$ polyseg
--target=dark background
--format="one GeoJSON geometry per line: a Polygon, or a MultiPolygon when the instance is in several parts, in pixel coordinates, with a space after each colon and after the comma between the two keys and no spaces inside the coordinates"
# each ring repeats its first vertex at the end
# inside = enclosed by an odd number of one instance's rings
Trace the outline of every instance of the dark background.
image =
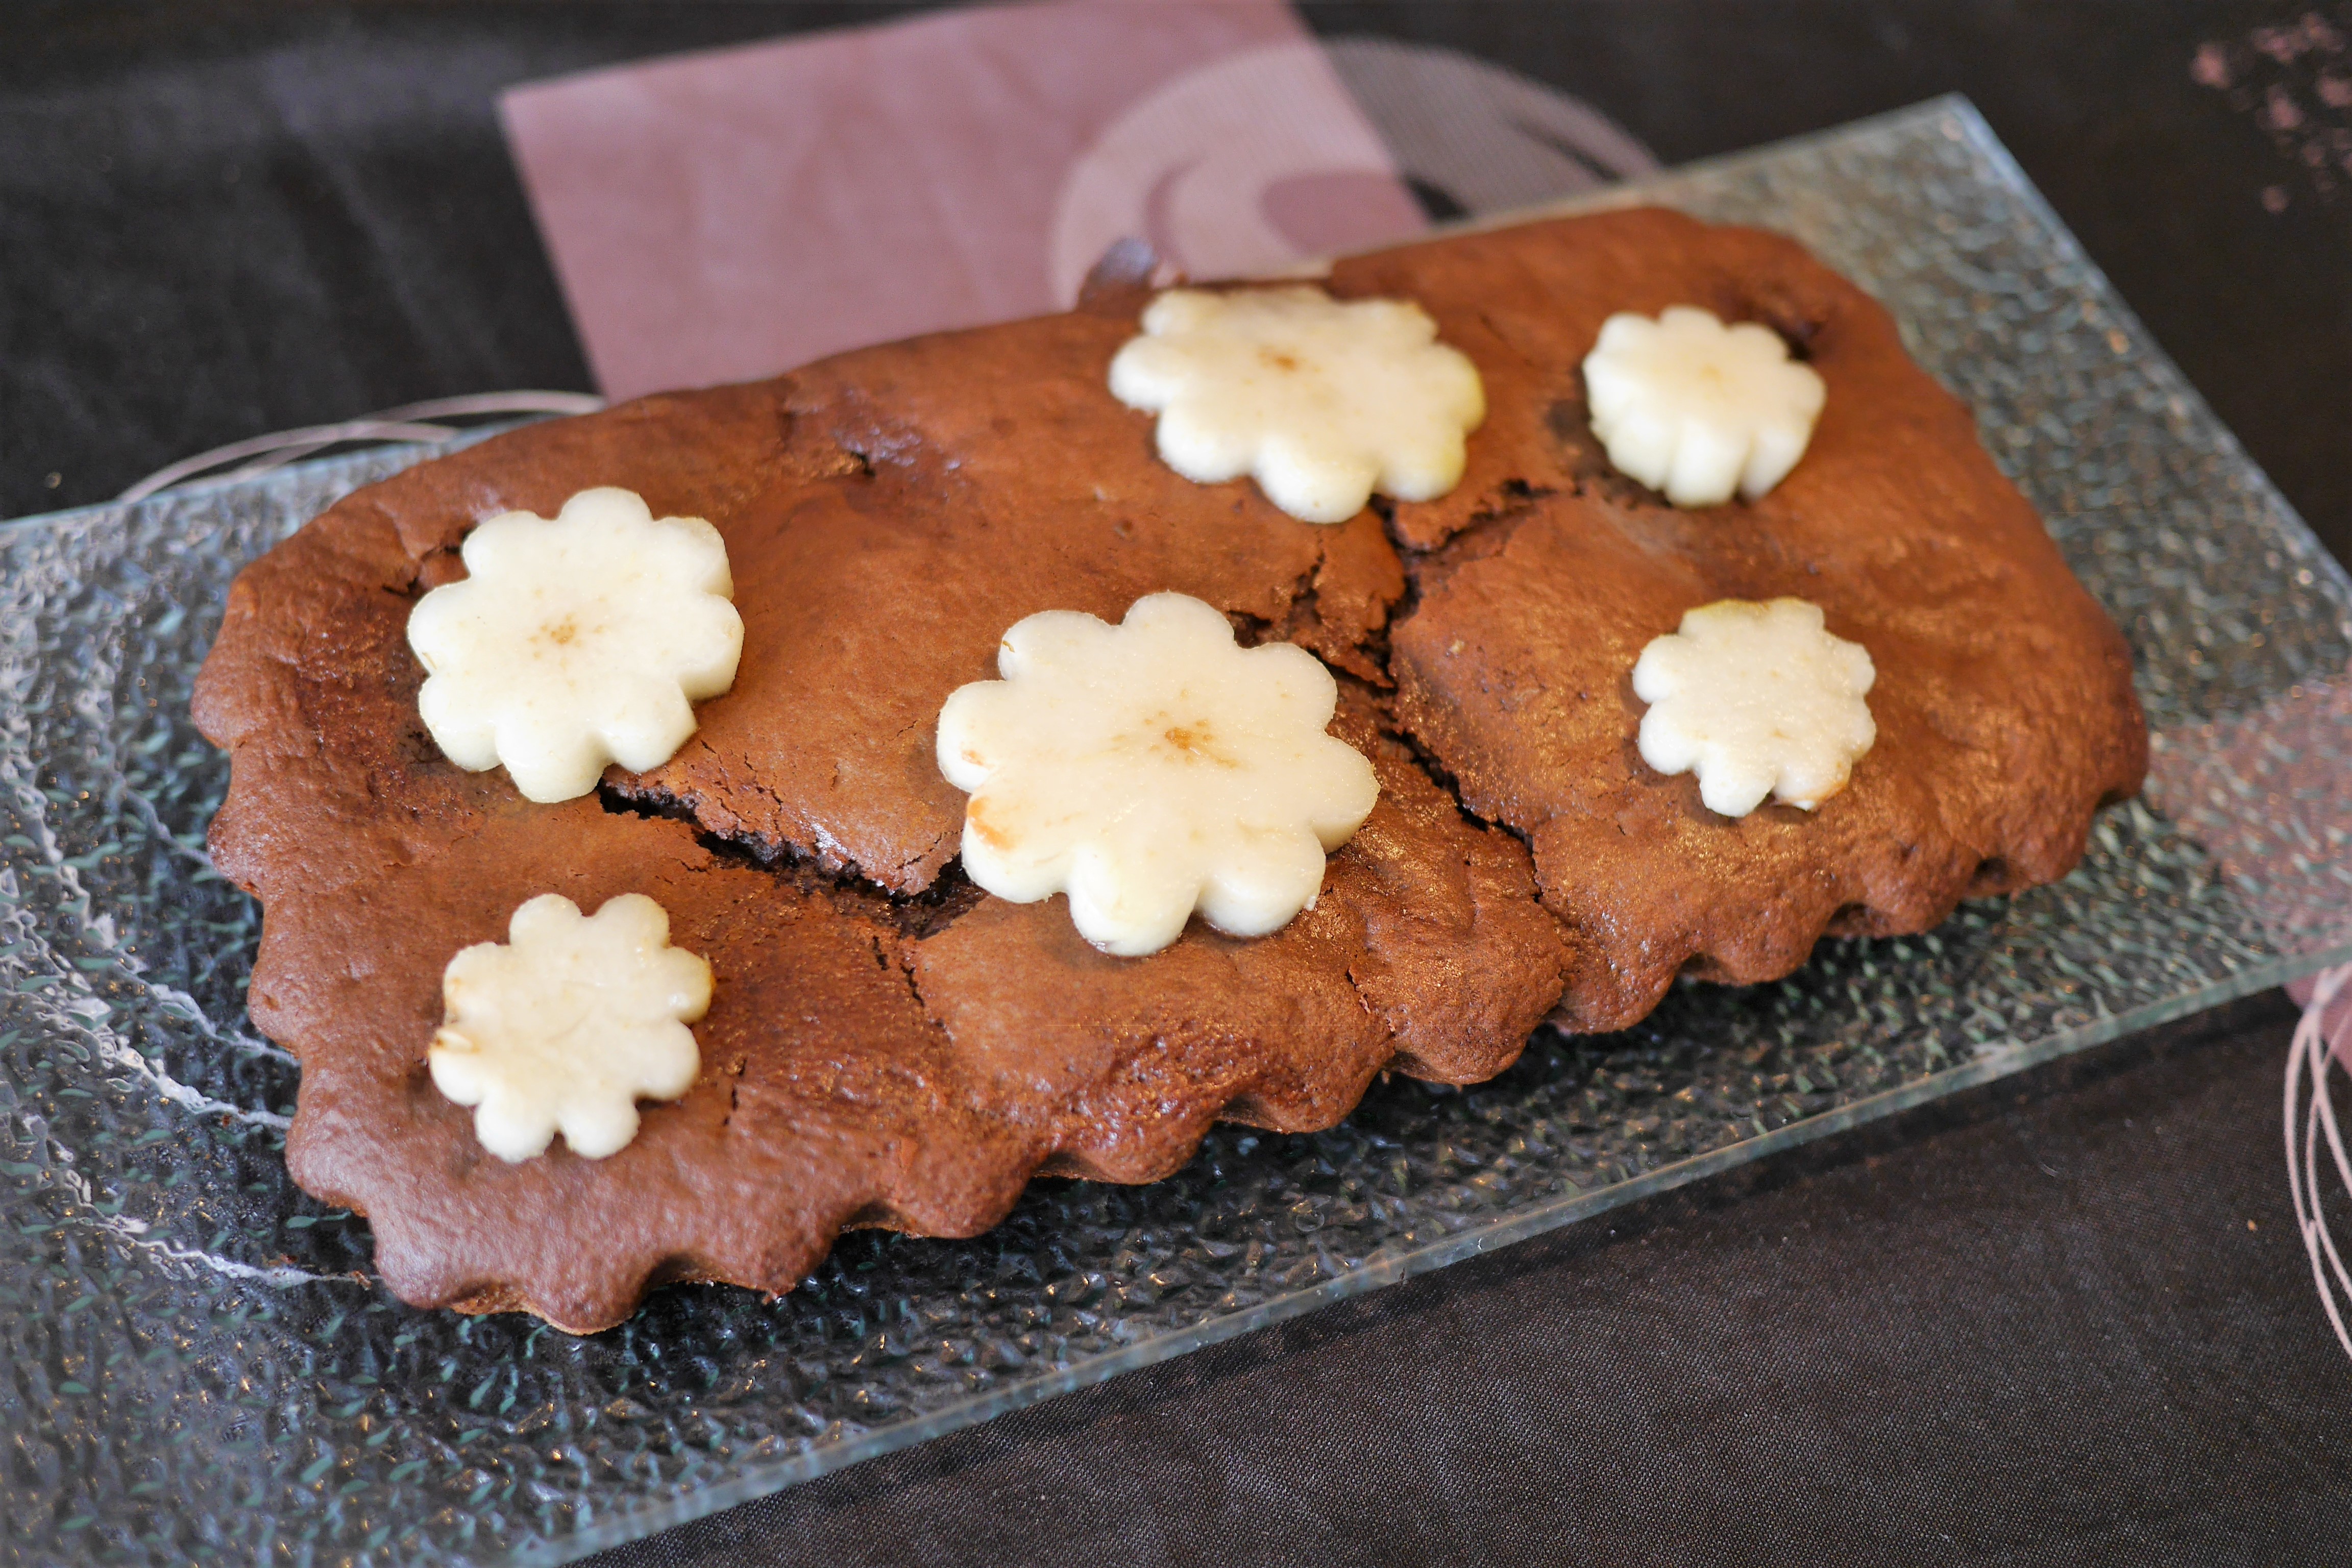
{"type": "MultiPolygon", "coordinates": [[[[618,1563],[2275,1563],[2344,1561],[2352,1513],[2352,1373],[2324,1321],[2287,1205],[2277,1114],[2289,1009],[2273,998],[2080,1061],[875,1462],[602,1560],[618,1563]]],[[[731,4],[16,4],[0,10],[0,516],[100,500],[164,462],[223,441],[445,394],[590,384],[491,112],[500,86],[587,66],[887,16],[888,7],[731,4]]],[[[1969,93],[2097,261],[2339,558],[2352,554],[2352,114],[2304,89],[2352,54],[2265,55],[2256,31],[2316,14],[2352,37],[2352,6],[2199,4],[1458,3],[1303,6],[1316,29],[1446,44],[1570,89],[1612,115],[1670,163],[1773,140],[1956,89],[1969,93]]]]}

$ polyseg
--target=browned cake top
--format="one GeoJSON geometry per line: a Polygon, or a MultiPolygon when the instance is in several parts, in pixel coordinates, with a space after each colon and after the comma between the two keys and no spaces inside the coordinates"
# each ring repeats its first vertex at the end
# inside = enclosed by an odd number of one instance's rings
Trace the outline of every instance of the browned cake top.
{"type": "Polygon", "coordinates": [[[1332,292],[1416,299],[1480,369],[1491,412],[1454,494],[1321,529],[1281,514],[1247,483],[1194,486],[1154,457],[1150,419],[1110,398],[1104,374],[1141,300],[851,353],[771,384],[657,398],[503,437],[353,495],[242,574],[198,689],[198,721],[233,753],[233,789],[213,828],[216,861],[268,907],[252,1013],[305,1061],[289,1162],[305,1187],[372,1215],[384,1276],[409,1300],[534,1310],[572,1330],[617,1321],[653,1279],[690,1276],[788,1289],[849,1224],[970,1235],[999,1218],[1036,1168],[1140,1181],[1174,1170],[1219,1115],[1290,1130],[1330,1125],[1383,1066],[1455,1082],[1499,1072],[1556,1002],[1585,1027],[1631,1022],[1687,961],[1741,980],[1785,973],[1827,929],[1919,930],[1961,896],[2063,874],[2100,799],[2137,787],[2145,744],[2122,644],[1977,445],[1967,416],[1904,356],[1884,311],[1780,239],[1636,211],[1429,244],[1339,266],[1332,292]],[[1150,959],[1108,959],[1076,938],[1061,906],[987,900],[952,873],[963,798],[938,774],[933,725],[950,690],[990,675],[1003,630],[1045,607],[1118,617],[1137,596],[1169,588],[1218,605],[1245,636],[1299,641],[1343,672],[1339,732],[1374,760],[1381,804],[1329,867],[1318,903],[1274,937],[1240,942],[1200,927],[1150,959]],[[422,591],[462,574],[454,551],[474,521],[604,484],[638,490],[656,512],[707,517],[726,539],[745,637],[738,679],[670,763],[561,806],[522,802],[501,772],[469,775],[443,759],[418,720],[405,618],[422,591]],[[553,1151],[514,1166],[488,1154],[425,1072],[447,959],[551,890],[590,909],[624,890],[651,894],[718,975],[696,1087],[604,1162],[553,1151]],[[1810,597],[1877,659],[1879,740],[1846,791],[1811,815],[1775,805],[1728,822],[1640,763],[1628,670],[1643,644],[1709,598],[1810,597]],[[1763,502],[1680,513],[1607,470],[1585,423],[1577,367],[1607,313],[1682,302],[1773,325],[1805,351],[1831,390],[1811,453],[1763,502]]]}

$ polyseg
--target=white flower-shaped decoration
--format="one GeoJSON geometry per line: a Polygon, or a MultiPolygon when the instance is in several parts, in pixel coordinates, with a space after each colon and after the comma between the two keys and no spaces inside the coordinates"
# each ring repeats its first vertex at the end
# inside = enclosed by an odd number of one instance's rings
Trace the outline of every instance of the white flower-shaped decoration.
{"type": "Polygon", "coordinates": [[[574,1153],[592,1159],[608,1156],[632,1142],[639,1124],[637,1099],[673,1100],[684,1094],[699,1074],[699,1056],[689,1025],[704,1016],[712,994],[711,969],[702,957],[668,945],[668,915],[656,900],[635,893],[614,897],[591,919],[562,895],[544,894],[526,901],[510,919],[509,945],[487,942],[459,951],[444,971],[446,1020],[428,1049],[429,1070],[439,1091],[459,1105],[474,1107],[477,1137],[488,1151],[511,1163],[541,1153],[559,1130],[574,1153]]]}
{"type": "Polygon", "coordinates": [[[1154,952],[1175,940],[1196,908],[1212,925],[1233,935],[1259,936],[1279,929],[1318,895],[1327,855],[1351,837],[1377,800],[1377,784],[1368,759],[1326,731],[1338,695],[1332,676],[1311,654],[1284,642],[1242,649],[1221,613],[1191,596],[1163,592],[1137,600],[1118,626],[1080,612],[1051,611],[1027,616],[1004,634],[998,660],[1003,680],[971,683],[952,694],[940,713],[937,754],[947,779],[970,794],[961,844],[964,868],[977,885],[998,897],[1026,903],[1066,891],[1076,930],[1097,947],[1126,957],[1154,952]]]}
{"type": "Polygon", "coordinates": [[[1877,730],[1864,698],[1874,681],[1874,667],[1864,647],[1826,633],[1822,610],[1808,601],[1783,597],[1763,603],[1727,600],[1686,611],[1677,632],[1655,638],[1644,647],[1632,673],[1634,694],[1650,706],[1639,728],[1638,749],[1647,765],[1667,775],[1696,770],[1704,805],[1725,816],[1743,817],[1770,795],[1810,811],[1847,785],[1852,767],[1874,744],[1877,730]]]}
{"type": "Polygon", "coordinates": [[[691,703],[728,690],[735,677],[742,640],[724,543],[712,525],[698,518],[655,518],[637,494],[602,487],[574,494],[551,521],[520,510],[492,517],[471,531],[461,548],[468,577],[427,592],[409,616],[408,639],[429,675],[418,695],[419,712],[441,751],[461,767],[479,772],[503,763],[524,797],[555,803],[589,793],[610,761],[639,773],[666,762],[696,727],[691,703]]]}
{"type": "Polygon", "coordinates": [[[1727,327],[1714,315],[1693,306],[1668,307],[1657,321],[1627,312],[1610,316],[1583,365],[1592,427],[1615,468],[1686,508],[1727,503],[1736,492],[1753,501],[1775,487],[1802,458],[1825,398],[1825,384],[1811,366],[1791,361],[1782,338],[1767,327],[1748,321],[1727,327]]]}
{"type": "Polygon", "coordinates": [[[1457,350],[1436,342],[1434,322],[1412,301],[1379,299],[1339,302],[1314,287],[1292,286],[1216,292],[1177,288],[1160,294],[1140,317],[1143,334],[1124,345],[1111,362],[1110,388],[1128,405],[1156,414],[1160,456],[1181,475],[1205,485],[1252,475],[1276,507],[1310,523],[1339,523],[1361,511],[1374,490],[1404,500],[1431,500],[1455,486],[1465,468],[1466,434],[1485,418],[1485,395],[1475,366],[1457,350]]]}

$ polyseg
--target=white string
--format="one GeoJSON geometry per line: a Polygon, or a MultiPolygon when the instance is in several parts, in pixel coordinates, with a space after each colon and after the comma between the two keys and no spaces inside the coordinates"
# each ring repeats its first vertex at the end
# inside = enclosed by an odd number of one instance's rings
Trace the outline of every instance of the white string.
{"type": "Polygon", "coordinates": [[[117,498],[119,504],[137,501],[235,463],[242,466],[213,478],[233,479],[250,477],[341,444],[408,441],[438,442],[461,433],[459,427],[432,421],[506,414],[581,415],[603,409],[604,399],[590,395],[539,391],[514,391],[442,398],[407,405],[349,421],[278,432],[236,441],[171,464],[131,486],[117,498]]]}
{"type": "Polygon", "coordinates": [[[2335,1058],[2326,1025],[2333,1004],[2352,982],[2352,963],[2323,970],[2292,1038],[2285,1081],[2284,1130],[2291,1199],[2323,1304],[2340,1345],[2352,1357],[2352,1337],[2337,1296],[2352,1302],[2352,1274],[2326,1224],[2322,1210],[2317,1154],[2323,1132],[2339,1183],[2352,1189],[2352,1168],[2329,1091],[2328,1069],[2335,1058]]]}

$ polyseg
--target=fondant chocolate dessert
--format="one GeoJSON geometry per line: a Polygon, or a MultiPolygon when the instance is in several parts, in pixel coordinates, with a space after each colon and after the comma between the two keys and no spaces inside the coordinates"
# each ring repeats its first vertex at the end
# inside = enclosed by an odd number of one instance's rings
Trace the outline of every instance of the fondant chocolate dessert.
{"type": "Polygon", "coordinates": [[[2054,879],[2074,865],[2097,805],[2137,788],[2146,748],[2125,646],[1876,305],[1782,239],[1643,210],[1438,241],[1341,263],[1316,290],[1107,292],[1069,314],[859,351],[762,384],[660,397],[503,436],[352,495],[243,573],[198,687],[197,721],[233,757],[214,858],[267,909],[250,1011],[304,1063],[289,1162],[302,1186],[371,1216],[384,1279],[414,1303],[531,1311],[575,1332],[618,1322],[654,1282],[688,1278],[789,1289],[849,1226],[969,1236],[996,1222],[1038,1171],[1135,1183],[1172,1173],[1217,1118],[1289,1131],[1330,1126],[1384,1068],[1457,1083],[1499,1073],[1549,1014],[1583,1030],[1630,1024],[1683,969],[1742,982],[1786,973],[1825,931],[1916,931],[1969,896],[2054,879]],[[1802,699],[1759,728],[1725,694],[1759,668],[1802,699]],[[1656,316],[1673,351],[1596,354],[1611,317],[1656,316]],[[619,959],[545,959],[530,993],[481,988],[593,930],[619,959]],[[668,978],[567,1014],[567,995],[639,963],[668,978]],[[1350,447],[1370,413],[1298,384],[1372,386],[1394,427],[1350,447]],[[466,666],[505,616],[530,657],[466,666]],[[647,609],[646,562],[686,584],[647,609]],[[1713,472],[1724,417],[1753,437],[1713,472]],[[585,1057],[603,1009],[635,1020],[585,1057]],[[638,689],[653,668],[680,672],[656,702],[638,689]]]}

